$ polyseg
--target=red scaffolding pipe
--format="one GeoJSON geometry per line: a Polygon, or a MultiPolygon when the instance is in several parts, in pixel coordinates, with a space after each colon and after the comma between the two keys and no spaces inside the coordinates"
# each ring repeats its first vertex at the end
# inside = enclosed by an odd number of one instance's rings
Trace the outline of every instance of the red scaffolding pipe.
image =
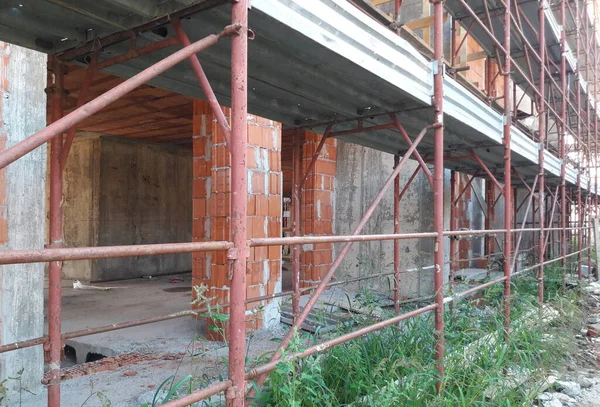
{"type": "Polygon", "coordinates": [[[230,315],[228,328],[229,350],[229,377],[231,384],[226,393],[227,407],[244,407],[246,389],[244,376],[245,370],[246,342],[245,338],[246,292],[246,269],[248,253],[247,245],[247,171],[246,166],[248,119],[247,99],[248,59],[248,0],[238,0],[232,4],[232,26],[239,27],[238,34],[232,38],[231,53],[231,148],[231,234],[234,247],[228,253],[230,264],[230,315]]]}
{"type": "Polygon", "coordinates": [[[94,114],[144,83],[164,72],[183,60],[217,43],[220,38],[231,36],[235,38],[248,33],[243,33],[239,25],[235,24],[227,27],[219,33],[210,35],[174,53],[123,82],[101,95],[29,137],[0,153],[0,170],[19,158],[78,124],[84,119],[94,114]]]}

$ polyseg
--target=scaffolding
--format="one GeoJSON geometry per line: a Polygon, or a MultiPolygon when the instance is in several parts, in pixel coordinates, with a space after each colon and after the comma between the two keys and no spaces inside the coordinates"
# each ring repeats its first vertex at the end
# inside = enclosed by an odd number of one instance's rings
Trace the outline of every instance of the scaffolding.
{"type": "MultiPolygon", "coordinates": [[[[498,0],[492,9],[488,1],[433,0],[433,59],[431,66],[433,93],[428,106],[389,110],[369,116],[370,122],[362,116],[290,126],[298,132],[307,127],[324,129],[323,136],[306,172],[302,174],[300,137],[294,137],[292,237],[270,238],[247,238],[247,179],[246,156],[248,109],[248,42],[255,36],[249,25],[249,0],[236,0],[231,3],[231,24],[215,34],[191,43],[179,20],[195,13],[202,13],[225,2],[208,1],[127,32],[109,35],[100,42],[104,46],[121,43],[148,29],[171,24],[176,35],[139,48],[130,47],[124,54],[101,60],[94,41],[52,56],[51,64],[55,79],[50,97],[52,124],[0,154],[0,170],[46,143],[51,143],[49,245],[43,250],[9,250],[0,252],[0,264],[49,262],[49,336],[0,346],[0,353],[42,344],[49,352],[48,406],[60,406],[60,362],[64,340],[177,318],[200,315],[204,310],[185,310],[179,313],[65,333],[61,331],[61,273],[63,261],[223,250],[230,263],[230,304],[220,304],[229,310],[229,378],[164,405],[186,406],[225,391],[228,406],[244,407],[251,380],[261,386],[320,297],[329,286],[344,283],[331,281],[354,242],[394,240],[394,300],[396,316],[320,343],[288,357],[300,359],[424,313],[434,311],[435,361],[440,380],[444,377],[444,317],[446,305],[496,284],[504,285],[504,338],[509,341],[511,280],[527,272],[537,273],[540,303],[544,303],[544,266],[560,261],[565,271],[568,259],[575,258],[581,280],[583,259],[591,271],[592,218],[597,218],[598,114],[596,104],[599,64],[595,6],[580,0],[559,0],[550,6],[546,1],[498,0]],[[231,153],[231,241],[220,241],[123,246],[63,248],[61,196],[62,192],[62,171],[79,122],[186,59],[208,100],[231,153]],[[302,236],[300,229],[300,196],[327,138],[393,131],[404,147],[395,151],[395,168],[351,234],[346,236],[302,236]],[[452,83],[464,69],[454,64],[467,35],[472,35],[483,48],[489,61],[496,60],[499,74],[486,77],[485,94],[477,101],[492,107],[501,100],[502,136],[501,167],[490,167],[490,160],[471,146],[450,149],[445,141],[446,124],[444,105],[449,102],[452,83]],[[269,363],[247,371],[245,364],[245,304],[286,296],[292,298],[294,322],[269,363]],[[434,295],[432,304],[401,314],[400,240],[404,239],[432,239],[434,243],[434,295]],[[246,296],[246,262],[248,247],[283,246],[293,247],[293,291],[253,298],[246,296]],[[500,254],[503,276],[459,293],[452,291],[453,273],[456,268],[458,239],[468,236],[485,237],[486,260],[500,254]],[[401,199],[418,173],[423,171],[434,192],[433,230],[403,234],[399,223],[401,199]],[[225,39],[231,41],[231,125],[227,121],[197,54],[225,39]],[[91,101],[86,101],[94,72],[178,44],[180,49],[91,101]],[[527,135],[537,160],[529,172],[513,163],[516,117],[522,98],[516,99],[518,84],[531,99],[539,119],[539,128],[527,135]],[[344,243],[331,266],[317,286],[300,288],[300,245],[309,243],[344,243]],[[487,214],[484,230],[456,230],[456,204],[477,176],[486,179],[487,214]],[[88,69],[75,110],[64,116],[62,106],[63,63],[89,55],[88,69]],[[394,185],[394,230],[391,234],[365,235],[361,233],[383,196],[394,185]],[[537,264],[517,271],[517,258],[525,233],[537,241],[537,264]],[[444,168],[452,168],[450,230],[444,230],[444,168]],[[417,113],[430,119],[417,133],[405,128],[404,118],[417,113]],[[445,12],[452,16],[450,62],[444,56],[445,12]],[[450,285],[445,293],[444,272],[444,239],[450,237],[450,285]],[[493,229],[494,206],[500,196],[504,198],[503,228],[493,229]],[[410,157],[419,164],[407,183],[401,186],[399,175],[410,157]],[[468,162],[469,181],[460,190],[455,168],[468,162]],[[518,203],[514,191],[519,184],[529,191],[523,202],[518,203]],[[559,163],[559,176],[549,176],[548,160],[559,163]],[[504,236],[501,253],[494,253],[496,236],[504,236]],[[502,96],[498,97],[493,88],[496,77],[502,81],[502,96]],[[525,205],[523,224],[517,225],[516,214],[525,205]],[[308,303],[301,309],[300,296],[311,291],[308,303]],[[459,25],[467,31],[461,42],[456,32],[459,25]],[[558,34],[558,43],[551,46],[550,33],[558,34]],[[425,136],[433,134],[433,143],[425,146],[425,136]],[[526,228],[529,213],[535,220],[526,228]],[[547,135],[558,137],[554,144],[547,135]],[[554,18],[555,11],[560,17],[560,24],[554,18]],[[570,244],[576,235],[577,246],[570,244]],[[552,260],[547,249],[552,248],[552,260]]],[[[349,3],[336,0],[329,3],[351,7],[384,22],[395,35],[403,31],[362,0],[349,3]]],[[[401,13],[401,0],[394,1],[395,18],[401,13]]]]}

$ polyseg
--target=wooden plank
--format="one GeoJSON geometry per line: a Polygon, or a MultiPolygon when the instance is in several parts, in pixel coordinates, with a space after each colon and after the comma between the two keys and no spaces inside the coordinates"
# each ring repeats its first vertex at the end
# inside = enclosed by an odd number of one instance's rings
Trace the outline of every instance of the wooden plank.
{"type": "Polygon", "coordinates": [[[389,3],[395,0],[370,0],[370,3],[375,6],[378,6],[384,4],[389,3]]]}
{"type": "Polygon", "coordinates": [[[467,54],[467,62],[479,60],[483,59],[489,56],[487,54],[485,51],[479,51],[481,52],[470,53],[472,54],[467,54]]]}
{"type": "MultiPolygon", "coordinates": [[[[408,28],[413,31],[418,29],[422,29],[433,25],[434,17],[432,16],[428,16],[408,21],[404,25],[404,27],[408,28]]],[[[443,21],[446,22],[448,18],[448,13],[444,11],[443,17],[443,21]]]]}

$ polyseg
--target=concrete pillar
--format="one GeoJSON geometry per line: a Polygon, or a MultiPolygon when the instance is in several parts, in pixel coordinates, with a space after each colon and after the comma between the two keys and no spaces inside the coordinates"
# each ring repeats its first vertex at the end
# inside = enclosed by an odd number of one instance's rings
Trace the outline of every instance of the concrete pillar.
{"type": "MultiPolygon", "coordinates": [[[[193,241],[213,241],[230,240],[231,191],[230,178],[230,156],[219,128],[207,102],[196,100],[194,104],[193,133],[193,241]]],[[[282,174],[281,169],[281,123],[249,115],[247,164],[248,172],[248,238],[281,237],[282,174]]],[[[269,295],[281,291],[281,246],[250,248],[247,272],[247,298],[269,295]]],[[[229,267],[225,251],[213,252],[199,252],[193,254],[193,285],[208,287],[203,295],[211,300],[212,305],[229,303],[229,267]]],[[[279,323],[279,299],[248,304],[247,329],[256,329],[279,323]]],[[[213,339],[220,339],[219,334],[209,329],[206,334],[213,339]]],[[[217,325],[216,321],[208,319],[209,325],[217,325]]],[[[225,109],[225,115],[229,117],[229,109],[225,109]]]]}
{"type": "MultiPolygon", "coordinates": [[[[0,149],[5,149],[26,138],[46,125],[46,55],[0,41],[0,149]]],[[[42,249],[45,242],[45,202],[46,148],[42,146],[0,171],[0,250],[21,249],[42,249]]],[[[42,336],[44,328],[43,296],[44,284],[44,264],[0,265],[0,343],[5,344],[42,336]]],[[[9,379],[4,385],[8,388],[13,400],[17,399],[20,386],[36,392],[43,375],[43,351],[41,346],[0,354],[0,382],[8,377],[16,377],[22,369],[22,383],[9,379]]]]}

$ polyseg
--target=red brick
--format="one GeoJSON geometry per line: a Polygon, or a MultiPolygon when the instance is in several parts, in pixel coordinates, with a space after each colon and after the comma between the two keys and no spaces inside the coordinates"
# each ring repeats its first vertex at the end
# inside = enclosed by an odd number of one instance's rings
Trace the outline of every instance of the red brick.
{"type": "Polygon", "coordinates": [[[255,216],[248,219],[252,222],[251,223],[252,226],[251,231],[252,237],[261,238],[267,237],[265,229],[266,229],[265,226],[266,218],[262,216],[255,216]]]}
{"type": "Polygon", "coordinates": [[[256,205],[257,205],[256,201],[256,197],[261,195],[259,195],[249,194],[247,200],[247,214],[248,216],[252,216],[257,214],[257,210],[256,205]]]}
{"type": "Polygon", "coordinates": [[[334,161],[328,161],[319,159],[316,163],[314,169],[315,167],[315,173],[329,175],[335,175],[336,171],[336,162],[334,161]]]}
{"type": "Polygon", "coordinates": [[[255,169],[257,168],[256,155],[255,156],[257,147],[252,146],[248,146],[247,149],[247,158],[246,160],[248,169],[255,169]]]}
{"type": "Polygon", "coordinates": [[[262,194],[257,194],[255,195],[256,199],[256,209],[254,213],[252,214],[256,215],[263,216],[268,216],[269,214],[269,207],[270,197],[262,194]]]}
{"type": "Polygon", "coordinates": [[[203,217],[193,219],[192,226],[193,241],[195,242],[202,241],[207,240],[205,239],[209,236],[206,236],[206,223],[207,219],[203,217]]]}
{"type": "Polygon", "coordinates": [[[253,146],[260,146],[260,147],[264,146],[262,134],[262,127],[250,124],[248,126],[248,144],[252,145],[253,146]]]}
{"type": "Polygon", "coordinates": [[[230,165],[230,153],[228,149],[225,145],[221,144],[222,145],[212,145],[212,168],[219,168],[226,167],[230,165]]]}
{"type": "Polygon", "coordinates": [[[199,177],[201,178],[197,178],[193,179],[192,192],[192,197],[195,198],[206,198],[207,196],[206,185],[206,178],[204,177],[199,177]]]}
{"type": "Polygon", "coordinates": [[[268,127],[262,127],[262,145],[260,146],[267,148],[271,150],[275,149],[276,146],[280,145],[279,139],[279,132],[272,128],[268,127]]]}
{"type": "MultiPolygon", "coordinates": [[[[193,156],[196,157],[201,157],[206,155],[206,146],[208,139],[204,137],[194,137],[193,140],[193,156]]],[[[195,120],[198,118],[196,117],[193,119],[195,120]]]]}
{"type": "Polygon", "coordinates": [[[261,295],[261,285],[260,284],[249,286],[247,288],[247,298],[249,299],[262,296],[261,295]]]}
{"type": "Polygon", "coordinates": [[[197,99],[193,99],[193,115],[196,116],[207,114],[211,114],[211,108],[209,103],[205,101],[197,99]]]}
{"type": "Polygon", "coordinates": [[[313,264],[318,265],[328,265],[332,263],[332,251],[330,250],[319,250],[312,252],[313,254],[313,264]]]}
{"type": "Polygon", "coordinates": [[[211,236],[212,240],[222,241],[225,240],[229,240],[230,231],[230,227],[229,222],[227,217],[222,216],[218,217],[211,217],[211,236]]]}
{"type": "Polygon", "coordinates": [[[204,199],[199,198],[193,200],[193,218],[197,218],[204,217],[207,215],[207,201],[204,199]]]}
{"type": "Polygon", "coordinates": [[[267,247],[255,247],[253,248],[254,252],[254,259],[257,260],[264,260],[268,258],[268,251],[267,247]]]}
{"type": "Polygon", "coordinates": [[[270,173],[269,176],[270,177],[269,184],[269,193],[273,195],[281,195],[281,182],[280,173],[270,173]]]}
{"type": "Polygon", "coordinates": [[[265,188],[265,173],[259,172],[252,172],[251,179],[251,185],[252,187],[251,192],[254,194],[264,194],[266,193],[265,188]]]}
{"type": "Polygon", "coordinates": [[[268,221],[268,237],[280,237],[281,235],[281,223],[279,219],[277,218],[268,218],[267,223],[268,221]]]}
{"type": "Polygon", "coordinates": [[[269,161],[270,169],[271,171],[280,172],[281,170],[281,154],[277,151],[271,151],[273,150],[269,151],[269,161]]]}
{"type": "Polygon", "coordinates": [[[268,249],[268,258],[272,259],[281,257],[281,247],[279,246],[269,246],[268,249]]]}
{"type": "Polygon", "coordinates": [[[333,250],[333,243],[317,243],[313,245],[314,250],[333,250]]]}
{"type": "Polygon", "coordinates": [[[228,192],[231,190],[230,181],[230,168],[220,168],[213,171],[212,184],[212,192],[228,192]]]}
{"type": "Polygon", "coordinates": [[[211,170],[209,165],[208,164],[206,159],[202,157],[194,157],[193,160],[193,177],[197,178],[200,177],[206,177],[211,175],[211,170]]]}
{"type": "Polygon", "coordinates": [[[272,195],[268,196],[268,216],[275,217],[279,217],[282,215],[281,210],[282,200],[281,196],[277,195],[272,195]]]}

